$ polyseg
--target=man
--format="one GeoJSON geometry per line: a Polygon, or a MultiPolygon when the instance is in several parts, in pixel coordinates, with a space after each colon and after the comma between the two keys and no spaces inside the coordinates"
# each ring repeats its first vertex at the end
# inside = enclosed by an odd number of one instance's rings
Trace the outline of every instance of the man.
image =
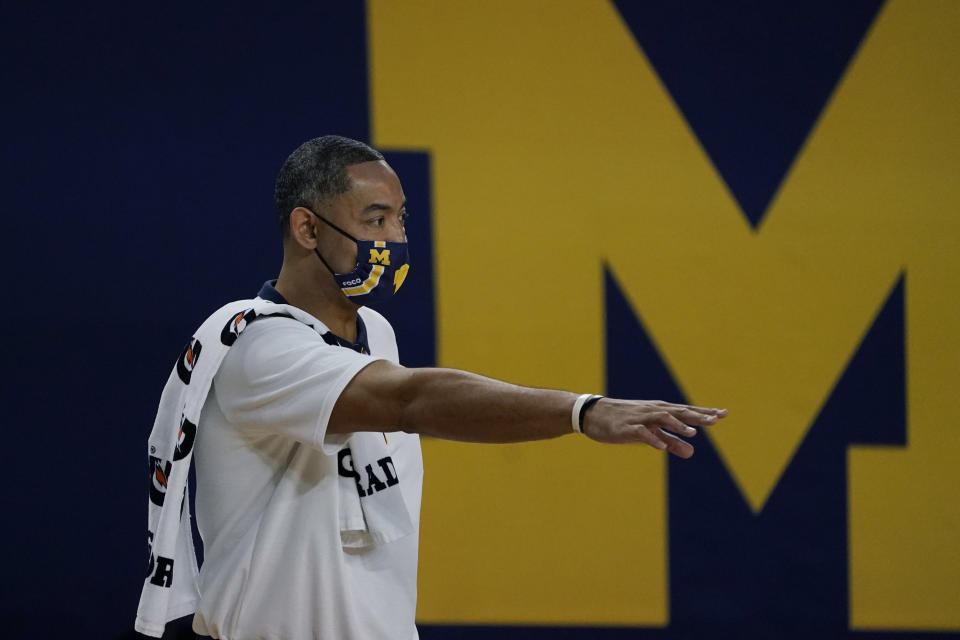
{"type": "MultiPolygon", "coordinates": [[[[422,470],[419,435],[463,441],[501,443],[552,438],[578,431],[599,442],[613,443],[641,442],[686,458],[694,449],[680,438],[725,416],[725,411],[658,402],[620,400],[560,391],[521,387],[454,369],[401,367],[390,323],[366,306],[395,293],[407,275],[404,195],[399,179],[377,151],[359,142],[332,135],[305,142],[286,160],[277,179],[275,197],[283,234],[284,260],[278,279],[262,287],[255,311],[233,314],[223,332],[229,347],[214,375],[196,430],[197,521],[205,546],[205,561],[199,581],[200,600],[193,623],[196,633],[227,640],[334,638],[417,638],[415,623],[417,546],[422,470]]],[[[200,348],[187,347],[184,368],[194,366],[200,348]]]]}

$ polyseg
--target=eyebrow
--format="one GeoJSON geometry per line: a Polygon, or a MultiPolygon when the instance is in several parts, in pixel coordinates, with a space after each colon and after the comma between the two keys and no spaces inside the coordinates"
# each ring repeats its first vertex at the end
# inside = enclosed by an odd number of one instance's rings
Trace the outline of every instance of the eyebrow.
{"type": "MultiPolygon", "coordinates": [[[[390,205],[382,203],[375,202],[366,206],[363,210],[364,214],[374,211],[389,211],[393,209],[390,205]]],[[[406,204],[406,200],[404,200],[400,207],[401,210],[405,208],[406,204]]]]}

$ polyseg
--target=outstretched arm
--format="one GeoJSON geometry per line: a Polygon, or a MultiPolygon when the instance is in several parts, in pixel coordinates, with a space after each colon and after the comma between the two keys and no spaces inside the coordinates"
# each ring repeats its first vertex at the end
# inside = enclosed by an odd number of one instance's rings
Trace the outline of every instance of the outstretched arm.
{"type": "MultiPolygon", "coordinates": [[[[571,413],[578,394],[568,392],[519,386],[459,370],[439,368],[408,368],[377,360],[359,372],[341,393],[328,424],[327,433],[347,433],[357,431],[403,431],[452,440],[491,443],[502,443],[546,439],[572,433],[571,413]]],[[[611,443],[641,442],[686,458],[693,454],[693,447],[677,436],[694,436],[697,426],[709,426],[726,415],[726,411],[661,402],[603,398],[587,411],[584,422],[584,434],[597,441],[611,443]]]]}

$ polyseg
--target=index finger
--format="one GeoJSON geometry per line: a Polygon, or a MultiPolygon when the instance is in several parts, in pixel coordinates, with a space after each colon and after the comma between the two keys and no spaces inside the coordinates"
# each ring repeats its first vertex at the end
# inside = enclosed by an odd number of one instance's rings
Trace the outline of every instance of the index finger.
{"type": "Polygon", "coordinates": [[[712,416],[717,416],[718,418],[725,417],[728,412],[726,409],[714,408],[709,408],[690,405],[673,403],[667,403],[671,409],[680,410],[690,410],[702,414],[712,416]]]}

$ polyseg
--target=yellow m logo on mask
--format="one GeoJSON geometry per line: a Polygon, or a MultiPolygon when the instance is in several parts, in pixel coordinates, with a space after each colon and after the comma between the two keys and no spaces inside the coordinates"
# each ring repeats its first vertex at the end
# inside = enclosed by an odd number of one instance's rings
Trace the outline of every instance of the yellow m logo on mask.
{"type": "Polygon", "coordinates": [[[390,250],[388,249],[381,250],[375,249],[370,249],[370,256],[369,263],[374,264],[382,264],[388,266],[390,265],[390,250]]]}

